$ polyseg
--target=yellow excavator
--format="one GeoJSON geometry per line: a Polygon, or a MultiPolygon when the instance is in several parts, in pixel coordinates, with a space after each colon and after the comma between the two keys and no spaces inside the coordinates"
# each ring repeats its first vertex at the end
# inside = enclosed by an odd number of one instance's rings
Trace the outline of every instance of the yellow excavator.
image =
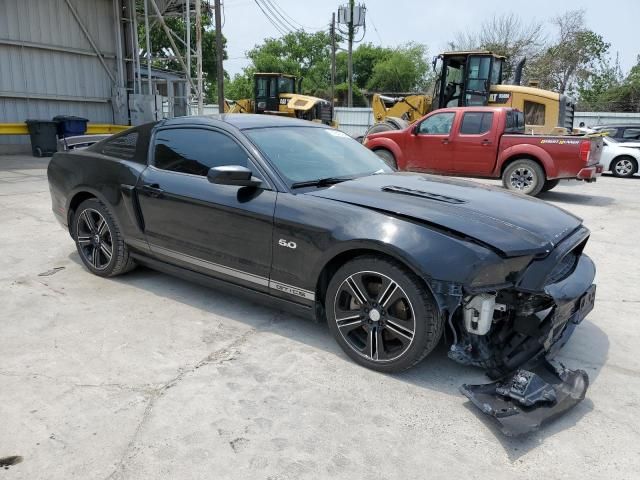
{"type": "Polygon", "coordinates": [[[517,66],[513,84],[503,84],[503,68],[506,57],[487,51],[460,51],[443,53],[434,59],[433,67],[437,73],[434,96],[422,95],[394,96],[374,94],[371,101],[375,123],[366,134],[403,128],[412,123],[430,111],[442,108],[464,106],[502,106],[516,108],[524,112],[526,133],[541,134],[565,133],[573,128],[574,102],[565,95],[530,86],[520,86],[524,58],[517,66]]]}
{"type": "Polygon", "coordinates": [[[333,125],[333,110],[330,102],[320,98],[300,94],[302,78],[298,79],[295,76],[281,73],[254,73],[254,98],[250,99],[230,100],[225,100],[224,113],[251,113],[280,115],[292,117],[333,125]]]}

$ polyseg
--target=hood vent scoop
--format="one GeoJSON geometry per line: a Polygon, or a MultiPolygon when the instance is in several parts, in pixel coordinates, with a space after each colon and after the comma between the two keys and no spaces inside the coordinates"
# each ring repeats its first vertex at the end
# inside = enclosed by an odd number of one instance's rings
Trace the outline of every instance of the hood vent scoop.
{"type": "Polygon", "coordinates": [[[453,204],[463,204],[468,201],[460,199],[443,195],[420,190],[412,189],[407,188],[398,186],[385,186],[381,188],[382,191],[401,194],[424,198],[437,201],[453,204]]]}

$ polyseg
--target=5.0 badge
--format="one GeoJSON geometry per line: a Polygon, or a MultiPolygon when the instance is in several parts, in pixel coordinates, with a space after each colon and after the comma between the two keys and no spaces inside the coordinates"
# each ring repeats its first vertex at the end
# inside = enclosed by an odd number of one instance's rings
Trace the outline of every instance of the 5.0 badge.
{"type": "Polygon", "coordinates": [[[280,239],[278,242],[279,245],[285,247],[293,249],[295,249],[297,248],[297,244],[296,243],[292,241],[288,241],[284,239],[280,239]]]}

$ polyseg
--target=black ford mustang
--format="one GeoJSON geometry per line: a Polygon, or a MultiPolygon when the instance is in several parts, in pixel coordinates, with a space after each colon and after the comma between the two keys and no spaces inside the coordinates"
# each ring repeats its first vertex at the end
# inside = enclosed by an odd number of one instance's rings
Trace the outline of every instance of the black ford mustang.
{"type": "Polygon", "coordinates": [[[340,131],[309,122],[272,116],[244,114],[177,118],[133,128],[98,143],[83,151],[56,154],[47,168],[54,212],[75,241],[81,259],[92,273],[106,277],[122,274],[141,264],[223,288],[232,288],[302,314],[325,320],[342,349],[359,364],[385,372],[398,372],[417,364],[435,348],[446,329],[452,360],[485,368],[496,382],[486,385],[464,385],[461,391],[485,412],[497,418],[506,434],[532,429],[583,399],[589,381],[583,371],[572,371],[548,362],[593,306],[595,267],[583,250],[590,234],[579,218],[539,200],[472,183],[392,171],[380,158],[340,131]]]}

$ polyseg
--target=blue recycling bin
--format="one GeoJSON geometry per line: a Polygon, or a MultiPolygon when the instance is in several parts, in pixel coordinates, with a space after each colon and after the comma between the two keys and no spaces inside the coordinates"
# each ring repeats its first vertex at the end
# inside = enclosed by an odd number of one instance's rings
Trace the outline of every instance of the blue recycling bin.
{"type": "Polygon", "coordinates": [[[53,118],[53,121],[57,123],[57,133],[59,138],[71,137],[72,136],[84,135],[87,130],[88,119],[76,116],[60,115],[53,118]]]}

